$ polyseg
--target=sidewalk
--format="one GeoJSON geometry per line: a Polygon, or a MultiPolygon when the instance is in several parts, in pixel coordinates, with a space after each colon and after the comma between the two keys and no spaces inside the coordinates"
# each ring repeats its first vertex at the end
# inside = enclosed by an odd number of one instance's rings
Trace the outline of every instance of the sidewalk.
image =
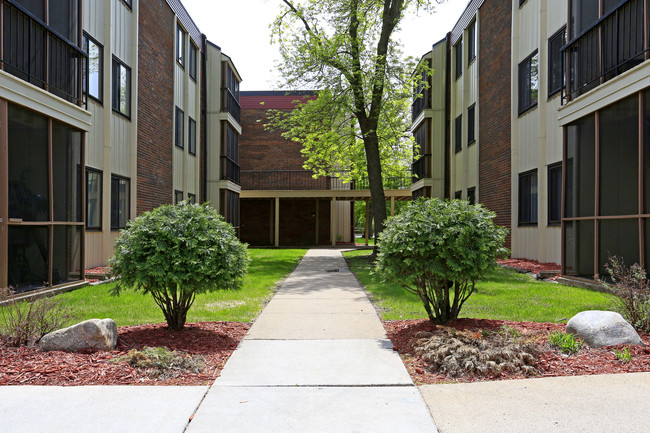
{"type": "Polygon", "coordinates": [[[413,384],[398,355],[394,352],[374,309],[338,250],[310,250],[252,326],[244,340],[228,361],[222,373],[210,390],[187,429],[187,433],[220,432],[387,432],[431,433],[437,431],[419,390],[413,384]]]}

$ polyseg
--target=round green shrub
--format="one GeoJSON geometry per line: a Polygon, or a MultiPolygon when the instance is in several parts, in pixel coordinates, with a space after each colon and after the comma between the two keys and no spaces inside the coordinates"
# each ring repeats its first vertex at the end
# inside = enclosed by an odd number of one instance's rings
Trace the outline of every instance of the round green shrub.
{"type": "Polygon", "coordinates": [[[193,303],[197,293],[219,290],[239,288],[249,262],[246,245],[239,242],[234,229],[211,206],[182,202],[176,205],[164,205],[143,214],[127,224],[116,242],[113,256],[109,261],[117,281],[114,292],[118,294],[124,289],[139,290],[150,294],[161,309],[170,328],[177,330],[183,329],[186,320],[187,312],[193,303]]]}
{"type": "Polygon", "coordinates": [[[508,251],[503,246],[507,232],[507,228],[496,226],[493,222],[495,214],[479,205],[471,205],[466,201],[458,200],[444,201],[435,198],[415,200],[400,214],[387,220],[385,228],[380,237],[379,250],[375,271],[385,279],[397,282],[407,290],[419,296],[431,322],[445,323],[457,318],[463,304],[473,292],[477,281],[495,265],[498,256],[507,255],[508,251]]]}

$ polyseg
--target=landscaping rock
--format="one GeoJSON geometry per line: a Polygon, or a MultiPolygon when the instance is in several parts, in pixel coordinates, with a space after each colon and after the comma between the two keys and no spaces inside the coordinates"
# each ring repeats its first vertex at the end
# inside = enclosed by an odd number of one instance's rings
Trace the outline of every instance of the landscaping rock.
{"type": "Polygon", "coordinates": [[[83,349],[93,349],[111,351],[117,346],[117,327],[115,323],[112,319],[90,319],[75,325],[52,332],[42,337],[38,344],[42,351],[48,351],[56,350],[65,351],[75,351],[83,349]]]}
{"type": "Polygon", "coordinates": [[[643,345],[643,342],[633,327],[618,313],[607,311],[584,311],[571,318],[568,322],[566,328],[566,333],[572,333],[584,340],[589,346],[597,348],[598,347],[622,344],[626,344],[643,345]]]}

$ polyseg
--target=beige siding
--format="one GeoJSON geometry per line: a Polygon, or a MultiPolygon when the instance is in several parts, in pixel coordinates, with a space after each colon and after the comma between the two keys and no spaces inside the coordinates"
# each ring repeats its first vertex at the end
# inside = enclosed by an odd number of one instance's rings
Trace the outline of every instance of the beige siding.
{"type": "Polygon", "coordinates": [[[126,177],[131,177],[130,168],[131,170],[131,160],[130,156],[131,146],[131,122],[119,115],[115,114],[111,120],[111,172],[126,177]]]}
{"type": "Polygon", "coordinates": [[[336,201],[336,209],[337,215],[336,217],[337,225],[336,229],[337,241],[344,242],[351,242],[355,241],[351,238],[350,228],[352,223],[350,214],[351,210],[351,201],[336,201]]]}
{"type": "Polygon", "coordinates": [[[90,101],[88,104],[88,109],[92,114],[93,125],[86,137],[86,165],[98,169],[103,169],[104,165],[103,132],[104,117],[103,114],[104,110],[102,106],[90,101]]]}
{"type": "Polygon", "coordinates": [[[84,0],[82,8],[83,16],[83,29],[94,38],[103,45],[106,45],[104,31],[105,8],[99,7],[96,0],[84,0]]]}
{"type": "Polygon", "coordinates": [[[85,249],[86,253],[85,258],[85,264],[86,268],[91,268],[106,265],[106,257],[104,257],[102,245],[103,241],[103,232],[86,232],[86,236],[85,238],[86,242],[85,249]]]}
{"type": "Polygon", "coordinates": [[[173,153],[173,181],[174,189],[177,190],[184,191],[184,150],[179,148],[175,146],[173,153]]]}
{"type": "Polygon", "coordinates": [[[133,64],[128,61],[138,54],[134,52],[132,42],[138,36],[134,31],[132,20],[137,18],[132,10],[127,7],[121,0],[112,0],[112,11],[111,24],[112,30],[111,38],[112,52],[121,60],[126,63],[129,67],[134,68],[133,64]]]}

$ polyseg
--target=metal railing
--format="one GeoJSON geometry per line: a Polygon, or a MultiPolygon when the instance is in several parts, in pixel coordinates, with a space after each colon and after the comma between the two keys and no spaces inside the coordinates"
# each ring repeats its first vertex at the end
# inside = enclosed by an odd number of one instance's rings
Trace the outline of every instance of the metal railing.
{"type": "Polygon", "coordinates": [[[224,104],[223,110],[230,113],[237,122],[241,124],[241,108],[239,103],[233,94],[229,90],[228,88],[223,88],[224,104]]]}
{"type": "Polygon", "coordinates": [[[237,184],[240,184],[240,166],[233,160],[227,156],[221,156],[222,164],[222,179],[231,181],[237,184]]]}
{"type": "Polygon", "coordinates": [[[412,121],[415,121],[420,114],[426,109],[431,108],[430,99],[430,93],[426,90],[421,90],[416,94],[421,94],[420,98],[414,96],[414,100],[412,104],[412,121]]]}
{"type": "Polygon", "coordinates": [[[0,22],[2,39],[2,53],[0,64],[3,70],[21,79],[46,90],[68,101],[78,105],[84,105],[84,100],[82,92],[82,62],[87,56],[83,51],[26,9],[10,0],[0,1],[2,9],[3,18],[0,22]]]}
{"type": "MultiPolygon", "coordinates": [[[[369,189],[368,179],[364,178],[358,181],[354,181],[345,183],[336,176],[324,176],[314,179],[312,171],[304,170],[241,170],[241,188],[247,190],[360,190],[369,189]]],[[[403,176],[389,177],[384,177],[384,189],[410,189],[411,177],[410,172],[406,172],[403,176]]]]}
{"type": "Polygon", "coordinates": [[[567,70],[568,76],[562,97],[563,102],[571,100],[643,62],[649,49],[648,38],[648,20],[645,13],[649,0],[624,0],[616,7],[574,38],[562,48],[562,52],[567,62],[567,70]]]}
{"type": "Polygon", "coordinates": [[[422,179],[426,178],[431,177],[431,154],[424,154],[412,164],[412,184],[422,179]]]}

